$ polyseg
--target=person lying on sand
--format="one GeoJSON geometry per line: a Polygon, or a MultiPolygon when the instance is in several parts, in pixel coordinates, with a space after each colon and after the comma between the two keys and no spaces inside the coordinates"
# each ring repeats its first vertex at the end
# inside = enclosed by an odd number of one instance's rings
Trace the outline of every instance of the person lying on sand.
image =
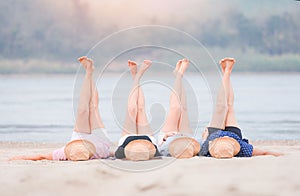
{"type": "Polygon", "coordinates": [[[189,64],[189,62],[186,58],[178,61],[174,73],[175,77],[174,88],[171,93],[170,100],[170,109],[166,121],[161,130],[159,136],[159,145],[160,153],[165,156],[171,156],[177,158],[190,158],[194,156],[198,153],[200,149],[200,144],[192,136],[193,134],[188,117],[185,90],[182,84],[182,79],[183,75],[189,64]]]}
{"type": "Polygon", "coordinates": [[[115,153],[115,157],[119,159],[125,159],[135,161],[141,161],[148,160],[160,155],[157,148],[156,144],[156,140],[153,136],[153,131],[150,126],[145,112],[145,100],[144,96],[143,91],[140,85],[140,80],[145,71],[151,66],[152,62],[149,60],[144,60],[143,64],[137,72],[137,63],[129,60],[128,63],[133,80],[133,85],[130,91],[128,98],[128,106],[125,119],[121,138],[119,140],[118,147],[115,153]]]}
{"type": "Polygon", "coordinates": [[[70,142],[67,143],[64,147],[57,149],[50,153],[28,156],[21,156],[13,157],[9,160],[40,160],[44,159],[51,160],[61,160],[81,161],[85,160],[94,159],[107,158],[109,155],[109,150],[111,143],[108,138],[98,108],[98,92],[93,78],[93,74],[94,68],[92,60],[84,56],[78,59],[84,68],[86,73],[83,82],[80,94],[77,113],[75,125],[70,142]]]}
{"type": "Polygon", "coordinates": [[[207,156],[211,156],[217,158],[231,158],[235,156],[238,157],[248,157],[262,155],[271,155],[278,156],[282,155],[281,153],[266,151],[258,149],[249,144],[247,139],[243,139],[242,133],[237,122],[234,111],[234,93],[230,77],[233,67],[235,63],[235,59],[231,58],[227,58],[220,60],[220,63],[223,75],[222,81],[222,85],[219,91],[214,112],[211,120],[208,127],[205,130],[202,135],[202,142],[201,149],[198,155],[207,156]]]}

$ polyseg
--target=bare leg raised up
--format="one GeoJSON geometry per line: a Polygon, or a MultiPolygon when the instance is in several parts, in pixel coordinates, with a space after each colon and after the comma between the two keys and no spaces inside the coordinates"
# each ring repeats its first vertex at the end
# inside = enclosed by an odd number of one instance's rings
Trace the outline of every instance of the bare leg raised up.
{"type": "MultiPolygon", "coordinates": [[[[137,133],[141,135],[152,135],[153,133],[153,132],[149,124],[148,119],[146,115],[145,108],[145,99],[143,91],[141,87],[139,85],[138,90],[138,94],[137,113],[137,133]]],[[[128,63],[129,68],[130,66],[130,71],[133,78],[134,79],[136,75],[137,71],[137,63],[129,60],[128,63]]],[[[152,62],[148,60],[146,60],[142,63],[147,64],[152,64],[152,62]]]]}
{"type": "Polygon", "coordinates": [[[99,97],[97,87],[93,78],[92,79],[91,84],[92,92],[92,96],[90,104],[90,122],[91,130],[94,130],[98,128],[103,128],[105,127],[103,123],[102,119],[100,115],[98,106],[99,104],[99,97]]]}
{"type": "MultiPolygon", "coordinates": [[[[238,127],[238,124],[235,116],[234,107],[234,91],[232,86],[230,76],[229,79],[229,93],[227,102],[228,110],[227,117],[225,122],[225,126],[231,126],[238,127]]],[[[235,64],[235,60],[232,58],[225,58],[220,61],[220,64],[222,68],[222,72],[225,73],[225,70],[228,66],[229,68],[231,67],[235,64]]]]}
{"type": "Polygon", "coordinates": [[[180,99],[182,88],[182,72],[176,71],[177,67],[178,71],[182,63],[181,59],[177,64],[174,72],[175,76],[176,76],[174,84],[174,88],[171,93],[170,100],[170,107],[169,112],[164,125],[163,126],[161,130],[164,134],[165,135],[164,139],[169,136],[176,134],[179,130],[179,122],[181,115],[181,97],[180,99]]]}
{"type": "Polygon", "coordinates": [[[216,102],[216,104],[212,118],[210,122],[209,127],[212,127],[221,129],[225,129],[226,121],[228,113],[228,102],[230,90],[230,74],[231,74],[234,62],[230,63],[226,59],[225,64],[226,62],[226,67],[223,67],[224,65],[223,61],[221,64],[222,70],[224,72],[222,80],[222,85],[219,91],[218,96],[216,102]]]}
{"type": "MultiPolygon", "coordinates": [[[[192,134],[192,128],[191,130],[188,114],[187,109],[186,96],[185,89],[183,85],[181,85],[182,89],[181,90],[181,94],[180,96],[182,108],[181,106],[181,113],[179,121],[179,132],[182,133],[188,134],[192,134]]],[[[187,68],[189,63],[187,59],[183,59],[179,69],[178,71],[182,76],[185,72],[186,68],[187,68]]]]}
{"type": "Polygon", "coordinates": [[[91,133],[90,116],[90,105],[92,94],[92,76],[94,68],[93,66],[93,62],[92,60],[87,58],[88,57],[82,57],[78,59],[79,61],[83,66],[86,72],[80,94],[77,113],[76,119],[75,126],[74,130],[78,132],[85,133],[91,133]]]}
{"type": "MultiPolygon", "coordinates": [[[[139,86],[139,90],[138,105],[137,124],[138,134],[141,135],[152,135],[153,133],[153,131],[150,126],[149,123],[146,113],[145,108],[145,99],[144,94],[142,89],[143,88],[139,86]]],[[[142,63],[144,63],[146,67],[151,66],[152,62],[148,60],[146,60],[142,63]]]]}
{"type": "Polygon", "coordinates": [[[133,86],[132,86],[128,99],[128,107],[123,129],[122,136],[129,134],[138,134],[137,124],[138,116],[138,110],[139,90],[139,85],[140,79],[145,71],[151,66],[151,61],[144,63],[140,70],[136,73],[136,63],[129,61],[128,64],[131,70],[131,72],[134,78],[133,86]]]}
{"type": "Polygon", "coordinates": [[[186,99],[185,90],[182,84],[182,78],[188,66],[189,62],[187,59],[185,59],[178,61],[178,62],[174,71],[176,77],[174,86],[174,90],[171,94],[170,101],[170,110],[163,128],[162,129],[163,134],[164,132],[164,137],[162,141],[158,141],[162,143],[162,154],[170,155],[176,158],[190,158],[194,156],[200,151],[200,145],[194,138],[187,136],[192,134],[192,129],[191,129],[188,117],[186,99]],[[168,144],[166,141],[167,146],[164,146],[163,141],[165,140],[169,137],[176,134],[179,134],[168,144]],[[167,147],[167,151],[164,149],[167,147]]]}

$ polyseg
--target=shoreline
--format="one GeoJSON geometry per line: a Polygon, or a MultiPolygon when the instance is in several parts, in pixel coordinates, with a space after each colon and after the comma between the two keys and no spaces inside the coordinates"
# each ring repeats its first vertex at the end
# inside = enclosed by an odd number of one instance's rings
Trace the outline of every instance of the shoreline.
{"type": "MultiPolygon", "coordinates": [[[[39,77],[45,76],[50,77],[75,77],[78,73],[79,72],[75,72],[63,73],[65,72],[58,73],[60,72],[54,73],[49,72],[51,73],[44,72],[46,73],[40,72],[34,72],[30,73],[0,73],[0,77],[22,77],[27,78],[25,77],[30,77],[34,76],[39,77]]],[[[236,71],[234,75],[283,75],[281,74],[288,75],[300,75],[300,71],[236,71]]],[[[159,71],[153,71],[152,75],[159,75],[170,74],[170,72],[166,71],[165,72],[159,71]]],[[[107,72],[104,74],[111,76],[117,76],[121,74],[123,74],[123,72],[107,72]]],[[[194,75],[199,74],[199,72],[191,71],[186,74],[190,75],[194,75]]],[[[151,75],[151,74],[152,73],[148,74],[151,75]]]]}

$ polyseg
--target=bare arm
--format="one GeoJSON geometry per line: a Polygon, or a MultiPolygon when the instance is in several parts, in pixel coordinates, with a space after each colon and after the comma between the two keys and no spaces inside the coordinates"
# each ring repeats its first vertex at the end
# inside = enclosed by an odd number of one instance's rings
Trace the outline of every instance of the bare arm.
{"type": "Polygon", "coordinates": [[[284,155],[283,153],[268,151],[262,150],[254,147],[253,149],[252,156],[260,156],[267,155],[280,156],[284,155]]]}
{"type": "Polygon", "coordinates": [[[45,160],[53,160],[52,153],[52,152],[50,153],[41,154],[37,155],[23,156],[16,156],[9,159],[10,160],[32,160],[34,161],[47,159],[45,160]]]}

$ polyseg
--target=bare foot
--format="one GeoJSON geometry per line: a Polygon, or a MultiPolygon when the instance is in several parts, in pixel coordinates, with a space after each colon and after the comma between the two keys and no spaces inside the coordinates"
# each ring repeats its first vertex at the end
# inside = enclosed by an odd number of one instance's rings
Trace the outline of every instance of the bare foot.
{"type": "Polygon", "coordinates": [[[219,63],[220,63],[222,69],[222,73],[225,73],[223,72],[227,71],[231,72],[233,68],[233,66],[235,63],[235,59],[233,58],[223,58],[225,59],[221,59],[219,63]]]}
{"type": "Polygon", "coordinates": [[[180,68],[178,72],[179,73],[182,75],[184,74],[189,64],[189,61],[187,59],[183,59],[181,60],[182,62],[180,68]]]}
{"type": "Polygon", "coordinates": [[[219,63],[221,66],[222,73],[224,74],[226,66],[224,58],[223,60],[222,58],[219,62],[219,63]]]}
{"type": "Polygon", "coordinates": [[[173,73],[175,76],[178,72],[181,66],[182,62],[182,60],[179,60],[176,65],[175,69],[174,69],[173,73]]]}
{"type": "Polygon", "coordinates": [[[152,61],[148,60],[144,60],[143,63],[143,65],[142,65],[137,73],[139,76],[142,76],[147,69],[152,65],[152,61]]]}
{"type": "Polygon", "coordinates": [[[85,56],[78,58],[78,60],[83,66],[87,73],[92,73],[94,71],[95,67],[93,65],[93,60],[89,58],[88,58],[85,56]]]}
{"type": "Polygon", "coordinates": [[[132,77],[134,78],[137,72],[137,63],[133,61],[129,60],[128,61],[128,66],[129,66],[132,77]]]}

